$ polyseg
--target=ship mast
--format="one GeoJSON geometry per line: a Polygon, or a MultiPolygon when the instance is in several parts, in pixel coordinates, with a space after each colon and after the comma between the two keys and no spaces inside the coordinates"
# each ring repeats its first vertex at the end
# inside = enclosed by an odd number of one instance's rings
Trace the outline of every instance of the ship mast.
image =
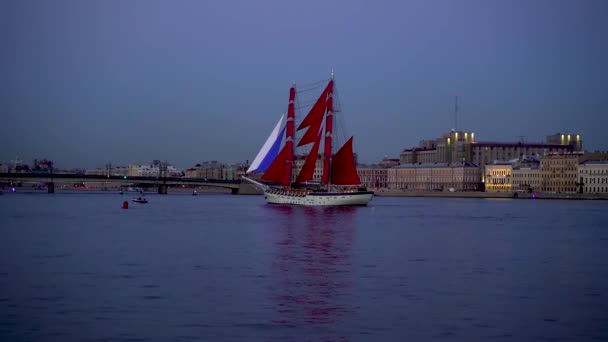
{"type": "Polygon", "coordinates": [[[332,68],[331,75],[331,79],[328,88],[329,88],[327,100],[327,110],[325,128],[324,155],[324,163],[322,179],[323,183],[327,184],[328,191],[330,190],[331,182],[331,177],[330,172],[331,168],[332,146],[333,122],[333,92],[334,72],[332,68]]]}
{"type": "Polygon", "coordinates": [[[290,89],[286,126],[286,156],[284,172],[285,172],[283,179],[288,180],[288,184],[292,183],[291,182],[292,176],[292,171],[294,152],[294,147],[293,145],[295,137],[295,104],[294,106],[295,98],[295,81],[290,89]]]}

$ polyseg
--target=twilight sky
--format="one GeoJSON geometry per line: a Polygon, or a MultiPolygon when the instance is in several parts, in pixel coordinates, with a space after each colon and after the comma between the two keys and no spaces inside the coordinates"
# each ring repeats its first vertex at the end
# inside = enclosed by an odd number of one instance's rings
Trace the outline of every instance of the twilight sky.
{"type": "Polygon", "coordinates": [[[527,141],[543,141],[547,134],[566,131],[581,134],[585,148],[608,150],[608,19],[608,1],[573,0],[345,1],[165,1],[7,0],[0,3],[0,163],[19,157],[30,164],[33,158],[51,158],[58,167],[103,167],[109,160],[115,165],[146,163],[154,159],[168,160],[182,169],[208,159],[230,162],[252,160],[282,112],[286,111],[290,83],[305,84],[328,78],[332,67],[336,72],[336,84],[348,129],[355,135],[355,148],[361,162],[376,162],[385,155],[397,157],[401,149],[415,146],[422,139],[435,138],[454,127],[453,110],[454,95],[459,95],[459,129],[475,132],[478,141],[516,141],[524,135],[527,141]]]}

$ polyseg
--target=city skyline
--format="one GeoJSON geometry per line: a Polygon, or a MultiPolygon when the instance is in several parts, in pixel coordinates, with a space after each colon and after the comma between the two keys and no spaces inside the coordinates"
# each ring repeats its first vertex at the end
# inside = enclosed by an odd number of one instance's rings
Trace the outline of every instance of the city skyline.
{"type": "Polygon", "coordinates": [[[422,140],[453,129],[454,96],[459,96],[458,128],[476,132],[478,141],[517,141],[521,135],[528,141],[543,141],[547,134],[568,131],[582,135],[585,150],[608,150],[608,143],[599,128],[608,126],[606,88],[608,49],[603,42],[608,26],[602,17],[608,7],[603,1],[492,1],[382,2],[374,6],[363,2],[290,4],[272,1],[255,4],[244,2],[73,2],[69,1],[43,2],[14,1],[5,4],[0,16],[7,29],[0,31],[3,48],[0,54],[0,110],[6,123],[0,126],[0,160],[46,158],[66,167],[101,167],[109,161],[116,165],[162,159],[183,169],[204,160],[251,161],[279,115],[286,110],[290,83],[304,84],[327,78],[332,67],[336,70],[336,83],[349,132],[356,135],[355,148],[362,163],[371,163],[417,145],[422,140]]]}
{"type": "MultiPolygon", "coordinates": [[[[588,150],[582,148],[581,136],[561,133],[546,135],[545,141],[534,142],[526,141],[505,142],[491,141],[475,141],[478,150],[486,146],[508,146],[509,150],[521,146],[534,149],[550,148],[555,152],[563,153],[572,150],[592,156],[599,154],[608,154],[608,151],[588,150]],[[560,134],[562,142],[556,141],[556,139],[560,140],[560,134]],[[561,149],[555,147],[562,145],[561,149]]],[[[109,161],[90,167],[85,167],[81,165],[57,165],[53,160],[38,157],[31,160],[26,160],[16,157],[11,160],[0,160],[0,165],[8,166],[25,165],[34,167],[37,162],[49,163],[57,169],[66,170],[72,169],[93,170],[106,170],[131,166],[141,166],[166,164],[172,167],[177,165],[170,160],[161,160],[157,159],[146,161],[142,161],[136,158],[123,163],[116,163],[109,161]]],[[[442,137],[435,139],[422,139],[419,143],[423,145],[402,149],[395,155],[378,156],[372,162],[365,162],[357,161],[357,165],[362,167],[373,166],[387,167],[386,163],[390,164],[394,161],[398,161],[398,164],[407,164],[413,162],[403,155],[405,153],[420,152],[435,152],[436,147],[427,147],[430,143],[434,144],[439,143],[447,137],[454,137],[454,134],[461,134],[466,137],[467,132],[453,130],[449,132],[445,132],[442,137]]],[[[216,164],[226,166],[232,166],[247,167],[253,160],[234,161],[221,159],[213,160],[197,160],[185,166],[177,166],[177,170],[185,170],[205,164],[216,164]]],[[[438,157],[434,156],[419,157],[415,163],[450,163],[449,160],[434,161],[430,160],[438,157]]],[[[511,162],[516,157],[492,159],[498,162],[511,162]]],[[[523,155],[522,158],[531,157],[539,158],[539,154],[535,152],[530,155],[523,155]]],[[[473,160],[476,165],[484,167],[485,163],[473,160]]],[[[443,156],[443,150],[439,159],[450,157],[443,156]]],[[[477,150],[472,149],[475,156],[477,150]]],[[[483,155],[480,151],[479,158],[483,155]]],[[[462,149],[466,149],[463,144],[462,149]]]]}

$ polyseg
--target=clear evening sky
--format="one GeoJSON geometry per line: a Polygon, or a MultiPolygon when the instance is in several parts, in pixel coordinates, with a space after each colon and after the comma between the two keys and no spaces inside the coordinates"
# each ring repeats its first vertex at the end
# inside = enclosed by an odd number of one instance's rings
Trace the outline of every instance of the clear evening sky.
{"type": "Polygon", "coordinates": [[[460,96],[459,129],[475,132],[478,141],[517,141],[521,135],[529,141],[543,141],[547,134],[567,131],[581,134],[586,150],[608,149],[608,1],[565,0],[443,1],[142,1],[51,1],[7,0],[0,2],[0,162],[19,157],[28,163],[35,158],[50,158],[60,167],[103,167],[109,160],[115,165],[149,162],[153,159],[167,160],[182,168],[204,160],[237,161],[252,160],[281,113],[286,111],[291,81],[303,84],[327,78],[334,67],[341,104],[349,130],[355,134],[355,148],[363,162],[375,162],[385,155],[397,157],[401,149],[415,146],[420,139],[433,138],[453,128],[453,96],[460,96]]]}

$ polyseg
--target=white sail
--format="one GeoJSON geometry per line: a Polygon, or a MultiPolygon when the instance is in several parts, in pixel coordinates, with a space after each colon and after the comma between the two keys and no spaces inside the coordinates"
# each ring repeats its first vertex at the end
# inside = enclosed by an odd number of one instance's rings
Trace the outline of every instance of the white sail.
{"type": "Polygon", "coordinates": [[[247,172],[248,173],[255,171],[260,167],[260,165],[272,148],[275,143],[279,137],[280,130],[283,123],[284,115],[282,115],[279,120],[275,127],[258,153],[248,169],[247,172]]]}

